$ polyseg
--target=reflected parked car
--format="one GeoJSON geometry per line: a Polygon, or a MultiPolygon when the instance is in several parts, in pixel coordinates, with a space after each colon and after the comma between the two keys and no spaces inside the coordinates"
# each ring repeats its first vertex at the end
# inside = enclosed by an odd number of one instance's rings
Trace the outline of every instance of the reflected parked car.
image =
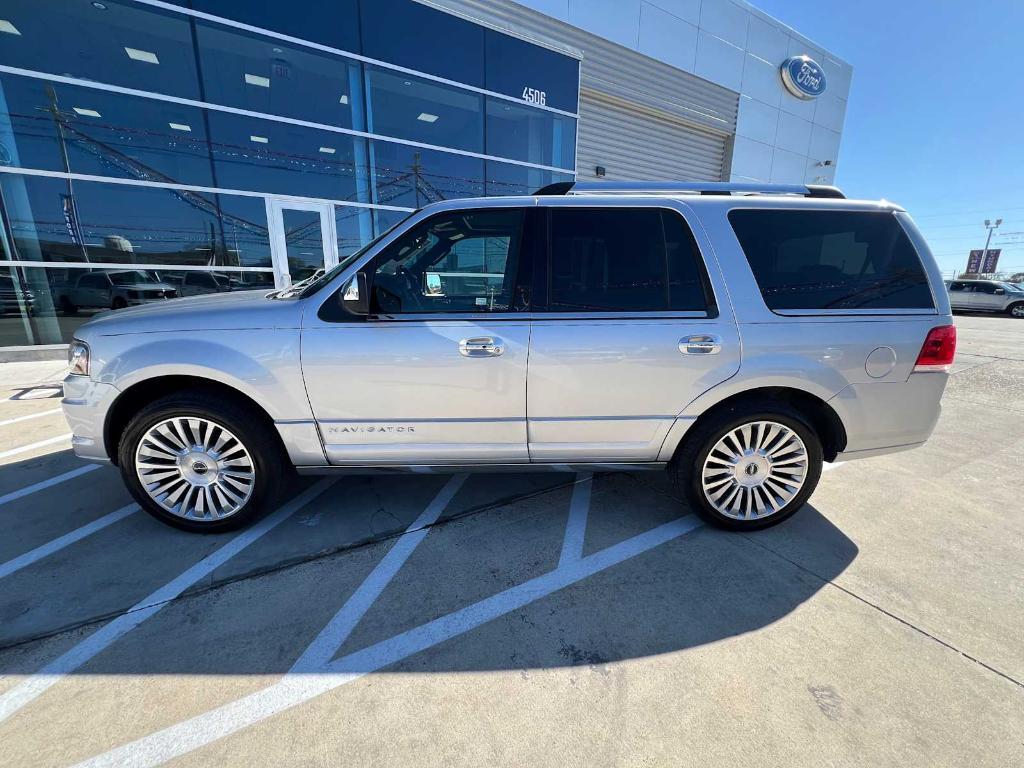
{"type": "Polygon", "coordinates": [[[71,286],[58,288],[57,305],[65,314],[72,314],[81,308],[94,309],[116,309],[174,298],[180,295],[175,287],[162,280],[157,272],[148,270],[122,270],[109,272],[89,272],[79,276],[71,286]]]}
{"type": "Polygon", "coordinates": [[[226,276],[213,274],[208,272],[188,271],[173,279],[180,296],[184,297],[217,293],[229,292],[237,289],[232,280],[226,276]]]}

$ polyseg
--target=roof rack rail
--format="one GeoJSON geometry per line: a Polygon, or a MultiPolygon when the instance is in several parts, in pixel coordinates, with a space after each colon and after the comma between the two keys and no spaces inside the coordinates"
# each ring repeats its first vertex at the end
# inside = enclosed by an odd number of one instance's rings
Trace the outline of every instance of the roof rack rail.
{"type": "Polygon", "coordinates": [[[792,184],[772,184],[717,182],[616,181],[596,182],[558,182],[542,187],[535,192],[534,196],[545,196],[579,194],[660,194],[739,195],[784,194],[813,198],[845,199],[845,195],[836,186],[792,184]]]}

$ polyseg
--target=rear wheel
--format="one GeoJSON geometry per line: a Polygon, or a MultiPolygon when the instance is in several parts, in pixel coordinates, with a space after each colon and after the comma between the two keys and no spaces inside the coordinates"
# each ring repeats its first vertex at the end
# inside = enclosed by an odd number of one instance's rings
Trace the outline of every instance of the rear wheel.
{"type": "Polygon", "coordinates": [[[150,404],[130,421],[119,444],[118,457],[122,476],[132,495],[146,511],[167,524],[190,531],[218,532],[246,525],[276,501],[284,478],[286,458],[265,419],[242,404],[219,395],[182,394],[165,397],[150,404]]]}
{"type": "Polygon", "coordinates": [[[744,531],[761,529],[781,522],[796,512],[811,495],[820,477],[823,455],[819,437],[800,413],[784,404],[767,401],[763,403],[739,404],[696,424],[676,458],[673,469],[695,511],[708,522],[726,529],[744,531]]]}
{"type": "Polygon", "coordinates": [[[1012,305],[1007,308],[1007,312],[1012,316],[1016,318],[1024,318],[1024,302],[1019,302],[1012,305]]]}

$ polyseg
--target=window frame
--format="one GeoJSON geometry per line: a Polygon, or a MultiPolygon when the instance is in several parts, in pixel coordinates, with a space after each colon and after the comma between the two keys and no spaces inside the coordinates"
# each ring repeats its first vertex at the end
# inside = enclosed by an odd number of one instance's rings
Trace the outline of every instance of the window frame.
{"type": "MultiPolygon", "coordinates": [[[[857,207],[789,205],[735,205],[723,210],[723,223],[734,243],[739,260],[746,268],[752,290],[768,314],[780,317],[832,317],[867,316],[934,316],[940,314],[940,303],[932,274],[923,258],[923,254],[912,232],[908,230],[896,209],[857,207]],[[925,277],[932,303],[931,307],[909,308],[857,308],[773,309],[768,305],[742,243],[732,224],[731,215],[734,211],[795,212],[833,213],[837,212],[860,213],[878,213],[891,215],[909,242],[925,277]]],[[[943,291],[947,297],[949,292],[942,282],[943,291]]]]}
{"type": "Polygon", "coordinates": [[[328,292],[326,300],[319,303],[317,318],[327,324],[429,322],[519,321],[529,320],[534,314],[532,303],[536,293],[536,267],[541,249],[537,247],[535,223],[539,210],[531,206],[517,204],[512,205],[477,206],[464,208],[450,208],[434,213],[404,227],[385,243],[380,244],[379,250],[352,272],[341,278],[336,287],[328,292]],[[409,312],[390,314],[378,314],[373,311],[372,301],[376,271],[392,245],[408,234],[442,217],[476,213],[488,213],[507,210],[520,211],[523,219],[519,239],[519,256],[513,281],[513,295],[522,288],[524,279],[530,279],[531,307],[520,311],[506,310],[495,312],[465,311],[409,312]],[[371,312],[365,316],[358,316],[347,313],[340,305],[339,297],[359,271],[367,275],[367,288],[371,297],[371,312]],[[530,261],[529,269],[523,268],[526,260],[530,261]]]}
{"type": "Polygon", "coordinates": [[[578,205],[545,205],[545,237],[542,260],[535,272],[534,302],[531,309],[535,320],[591,319],[602,320],[641,319],[648,320],[661,318],[672,319],[717,319],[720,315],[720,307],[708,269],[707,258],[697,239],[692,222],[682,210],[671,205],[649,203],[597,205],[589,203],[578,205]],[[563,209],[596,211],[621,210],[648,210],[678,216],[685,228],[699,275],[705,300],[705,310],[676,310],[672,309],[642,310],[592,311],[581,310],[573,311],[550,310],[549,303],[554,252],[552,238],[552,212],[563,209]]]}

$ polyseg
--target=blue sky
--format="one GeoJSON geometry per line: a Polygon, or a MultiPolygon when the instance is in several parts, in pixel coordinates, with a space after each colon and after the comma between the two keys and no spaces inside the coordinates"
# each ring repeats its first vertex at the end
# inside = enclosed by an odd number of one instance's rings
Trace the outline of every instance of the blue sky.
{"type": "Polygon", "coordinates": [[[934,0],[751,0],[755,5],[853,65],[853,81],[838,161],[836,183],[851,197],[884,198],[898,202],[910,211],[926,236],[944,272],[965,266],[968,249],[984,247],[983,219],[1003,217],[1002,235],[993,238],[993,247],[1003,247],[1000,267],[1024,272],[1024,0],[981,0],[977,2],[934,0]]]}

